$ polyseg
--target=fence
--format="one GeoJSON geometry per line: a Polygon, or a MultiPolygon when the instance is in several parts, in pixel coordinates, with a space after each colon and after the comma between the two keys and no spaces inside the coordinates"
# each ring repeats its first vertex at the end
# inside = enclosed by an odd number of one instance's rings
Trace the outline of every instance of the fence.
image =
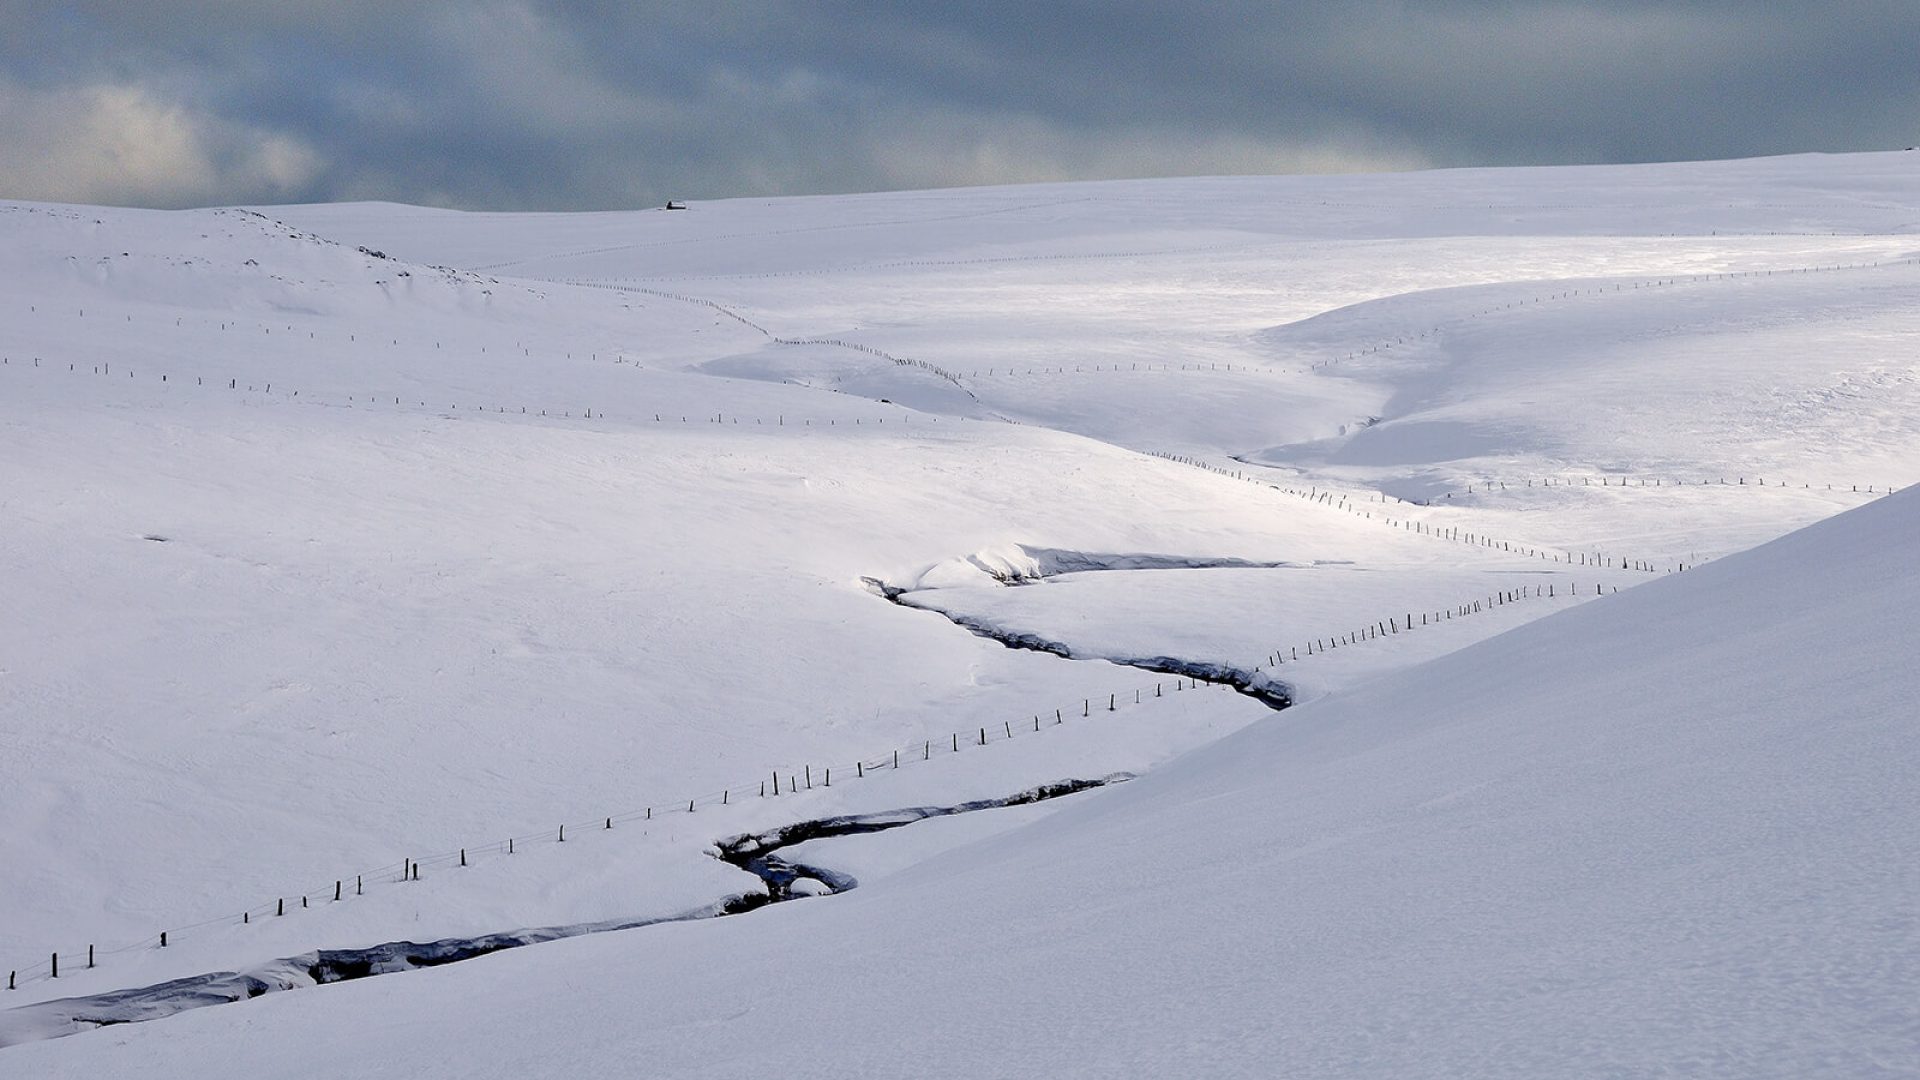
{"type": "MultiPolygon", "coordinates": [[[[343,903],[351,896],[361,896],[370,885],[375,886],[421,881],[421,867],[468,867],[487,857],[511,857],[525,843],[566,842],[567,831],[612,830],[617,826],[652,820],[656,814],[697,813],[701,807],[730,806],[737,790],[742,800],[776,798],[819,786],[830,789],[836,767],[843,783],[865,779],[868,773],[901,768],[903,764],[930,763],[936,751],[949,758],[962,752],[963,747],[974,749],[1014,739],[1022,734],[1042,734],[1048,727],[1062,725],[1072,715],[1070,706],[1053,709],[1050,724],[1045,711],[1031,713],[1031,732],[1027,727],[1028,719],[1002,721],[1002,731],[994,734],[989,726],[980,726],[973,732],[952,732],[946,740],[927,739],[916,745],[893,748],[879,756],[824,766],[817,778],[809,763],[786,773],[784,779],[777,768],[766,777],[739,787],[730,787],[681,800],[605,815],[588,821],[567,823],[547,830],[414,857],[333,879],[331,884],[218,917],[174,927],[138,941],[101,949],[90,943],[84,950],[50,951],[46,962],[8,969],[8,988],[58,978],[63,957],[70,971],[81,964],[78,958],[85,955],[84,968],[94,968],[100,959],[141,949],[170,947],[184,933],[221,925],[248,925],[256,918],[281,918],[295,910],[306,910],[315,903],[343,903]]],[[[1384,524],[1424,535],[1569,565],[1588,565],[1653,572],[1655,566],[1650,562],[1598,555],[1565,551],[1554,553],[1456,529],[1440,529],[1421,523],[1381,515],[1384,524]]],[[[605,285],[596,287],[649,294],[708,307],[762,333],[775,343],[793,345],[826,345],[857,350],[889,360],[897,365],[919,367],[959,385],[959,376],[926,362],[894,356],[871,346],[831,339],[781,339],[752,321],[712,301],[642,287],[605,285]]],[[[1408,632],[1415,628],[1413,611],[1393,617],[1333,636],[1312,639],[1305,646],[1307,657],[1408,632]]],[[[1436,611],[1419,613],[1421,627],[1465,617],[1529,599],[1554,599],[1559,597],[1558,584],[1549,585],[1544,596],[1535,585],[1491,594],[1487,598],[1436,611]]],[[[1161,453],[1156,456],[1237,479],[1373,519],[1373,512],[1360,510],[1348,496],[1312,488],[1304,490],[1277,485],[1194,459],[1161,453]]],[[[1138,686],[1110,693],[1104,710],[1095,710],[1096,698],[1084,698],[1080,719],[1091,719],[1098,711],[1117,712],[1132,694],[1131,705],[1142,706],[1167,696],[1166,682],[1157,680],[1150,688],[1138,686]]],[[[1668,279],[1649,283],[1646,287],[1788,273],[1845,270],[1920,263],[1920,258],[1890,262],[1776,271],[1758,271],[1668,279]]],[[[1255,673],[1303,661],[1298,645],[1268,652],[1265,663],[1254,665],[1255,673]]],[[[1196,690],[1208,680],[1187,676],[1172,679],[1172,693],[1196,690]]],[[[448,405],[449,410],[506,413],[508,408],[497,404],[491,411],[480,405],[448,405]]],[[[91,374],[107,377],[114,375],[110,364],[90,365],[91,374]]],[[[605,419],[605,415],[590,408],[581,409],[583,419],[605,419]]],[[[1225,365],[1225,370],[1268,372],[1272,369],[1225,365]]],[[[1392,347],[1390,343],[1349,355],[1347,359],[1392,347]]],[[[264,383],[259,391],[250,383],[247,391],[272,394],[272,383],[264,383]]],[[[172,380],[164,373],[157,380],[170,385],[185,385],[184,380],[172,380]]],[[[366,403],[384,402],[389,395],[367,395],[366,403]]],[[[228,391],[238,391],[240,379],[228,378],[228,391]]],[[[1579,289],[1549,297],[1555,299],[1581,295],[1579,289]]],[[[289,399],[299,397],[299,391],[282,388],[282,394],[289,399]]],[[[1521,306],[1517,303],[1487,310],[1486,314],[1521,306]]],[[[528,407],[522,406],[515,415],[536,415],[528,407]]],[[[1569,587],[1569,598],[1580,596],[1577,585],[1569,587]]],[[[8,357],[0,359],[0,364],[20,368],[8,357]]],[[[1180,370],[1201,369],[1202,365],[1180,365],[1180,370]]],[[[197,376],[194,386],[205,387],[204,376],[197,376]]],[[[711,422],[725,423],[725,414],[717,414],[711,422]]],[[[34,356],[31,367],[41,368],[41,358],[34,356]]],[[[780,416],[772,426],[785,426],[785,416],[780,416]]],[[[80,372],[78,364],[68,363],[69,372],[80,372]]],[[[561,411],[561,418],[572,418],[572,409],[561,411]]],[[[1596,582],[1595,596],[1608,587],[1596,582]]],[[[1614,285],[1611,292],[1625,291],[1626,285],[1614,285]]],[[[349,395],[347,402],[357,404],[359,395],[349,395]]],[[[1207,370],[1220,370],[1222,365],[1204,365],[1207,370]]],[[[1439,331],[1439,327],[1416,336],[1423,337],[1439,331]]],[[[137,376],[133,370],[125,369],[129,380],[137,376]]],[[[753,418],[756,425],[765,425],[765,418],[753,418]]],[[[357,335],[349,334],[349,343],[357,343],[357,335]]],[[[666,422],[657,412],[653,421],[666,422]]],[[[540,409],[537,415],[548,416],[548,410],[540,409]]],[[[743,418],[735,416],[732,423],[739,424],[743,418]]],[[[417,399],[419,407],[427,407],[425,402],[417,399]]],[[[1171,370],[1172,366],[1162,364],[1162,370],[1171,370]]],[[[397,406],[403,398],[392,397],[397,406]]],[[[307,400],[322,400],[310,394],[307,400]]],[[[1332,360],[1313,367],[1325,367],[1332,360]]],[[[1685,563],[1673,569],[1685,570],[1685,563]]],[[[899,420],[906,422],[905,410],[899,420]]],[[[1401,336],[1396,343],[1409,340],[1401,336]]]]}
{"type": "MultiPolygon", "coordinates": [[[[1305,369],[1284,369],[1266,365],[1203,363],[1091,364],[1091,373],[1174,371],[1274,375],[1323,370],[1336,364],[1388,351],[1394,347],[1438,335],[1449,326],[1551,300],[1564,300],[1586,295],[1617,294],[1645,289],[1783,275],[1838,272],[1920,264],[1920,256],[1910,258],[1860,263],[1674,276],[1566,290],[1482,309],[1417,332],[1401,334],[1349,352],[1344,357],[1310,362],[1305,369]]],[[[963,383],[963,378],[978,379],[983,373],[976,369],[965,375],[925,360],[893,354],[875,346],[830,337],[786,338],[777,335],[760,323],[719,302],[682,293],[649,287],[583,279],[567,282],[575,286],[645,295],[705,307],[756,332],[776,344],[790,346],[825,346],[860,352],[901,366],[923,370],[954,385],[976,402],[980,400],[975,392],[963,383]]],[[[1032,366],[1009,364],[1005,369],[992,365],[984,372],[987,377],[1026,375],[1058,375],[1069,373],[1067,366],[1032,366]]],[[[1089,365],[1076,365],[1070,370],[1076,374],[1089,372],[1089,365]]],[[[532,352],[522,342],[514,345],[529,357],[532,352]]],[[[349,343],[356,343],[358,334],[349,332],[349,343]]],[[[507,412],[504,406],[495,406],[493,412],[507,412]]],[[[226,331],[231,324],[222,321],[219,328],[226,331]]],[[[486,406],[472,405],[473,410],[486,411],[486,406]]],[[[564,410],[562,418],[570,418],[572,409],[564,410]]],[[[262,325],[263,332],[270,335],[273,328],[262,325]]],[[[397,348],[399,338],[388,339],[397,348]]],[[[441,342],[434,341],[434,349],[441,349],[441,342]]],[[[597,362],[598,353],[588,353],[597,362]]],[[[314,331],[308,331],[309,340],[314,338],[314,331]]],[[[289,323],[284,330],[295,332],[289,323]]],[[[563,352],[569,360],[573,353],[563,352]]],[[[621,250],[617,247],[597,250],[621,250]]]]}
{"type": "MultiPolygon", "coordinates": [[[[1383,512],[1379,520],[1388,525],[1424,535],[1496,549],[1529,557],[1537,557],[1557,563],[1646,572],[1660,572],[1654,561],[1624,558],[1599,552],[1554,551],[1514,543],[1455,528],[1439,528],[1422,522],[1388,516],[1383,512]]],[[[1264,487],[1373,519],[1373,512],[1361,509],[1353,496],[1315,487],[1302,489],[1275,484],[1193,458],[1162,452],[1149,452],[1158,457],[1264,487]]],[[[1402,505],[1437,506],[1435,500],[1409,501],[1377,492],[1365,501],[1388,505],[1388,500],[1402,505]]],[[[1871,494],[1883,497],[1898,489],[1892,485],[1854,485],[1849,485],[1848,493],[1871,494]]],[[[1743,476],[1730,483],[1724,478],[1698,481],[1693,487],[1720,486],[1737,487],[1746,483],[1743,476]]],[[[1688,563],[1677,563],[1667,568],[1666,572],[1679,572],[1690,568],[1688,563]]],[[[1627,477],[1620,477],[1620,482],[1612,487],[1648,486],[1642,477],[1637,485],[1627,485],[1627,477]]],[[[1785,491],[1791,486],[1777,480],[1771,487],[1785,491]]],[[[1675,479],[1671,486],[1686,487],[1686,481],[1675,479]]],[[[1766,486],[1757,477],[1752,487],[1766,486]]],[[[1800,490],[1811,490],[1811,483],[1803,483],[1800,490]]],[[[1825,490],[1839,490],[1836,485],[1827,484],[1825,490]]],[[[1504,481],[1494,483],[1506,491],[1504,481]]],[[[1652,486],[1661,487],[1660,477],[1652,486]]]]}
{"type": "Polygon", "coordinates": [[[706,307],[758,332],[775,344],[787,346],[826,346],[856,351],[889,361],[897,366],[918,368],[950,382],[974,400],[978,400],[971,390],[962,384],[957,374],[927,361],[894,355],[876,347],[835,338],[818,337],[797,339],[780,337],[758,323],[715,301],[673,292],[645,287],[595,283],[582,281],[570,283],[587,287],[648,295],[706,307]]]}
{"type": "MultiPolygon", "coordinates": [[[[426,409],[435,413],[499,415],[606,421],[610,416],[600,407],[588,406],[577,409],[544,406],[450,403],[443,406],[414,397],[411,407],[404,396],[383,394],[328,395],[305,393],[279,382],[247,382],[238,377],[205,377],[177,378],[166,372],[155,376],[149,370],[145,383],[169,388],[187,387],[269,395],[288,402],[371,407],[388,406],[404,409],[426,409]]],[[[888,415],[816,418],[786,415],[758,416],[718,413],[700,417],[706,423],[772,427],[837,427],[838,419],[850,418],[850,426],[885,425],[888,415]]],[[[140,373],[123,365],[117,370],[112,362],[90,363],[66,362],[66,372],[108,377],[124,374],[129,379],[138,381],[140,373]]],[[[916,419],[924,424],[982,422],[966,416],[944,417],[899,407],[891,416],[897,424],[907,424],[916,419]]],[[[14,365],[12,356],[0,356],[0,367],[25,370],[60,371],[59,364],[42,357],[22,357],[22,363],[14,365]]],[[[691,423],[691,414],[654,412],[634,417],[638,423],[691,423]]]]}
{"type": "MultiPolygon", "coordinates": [[[[708,300],[653,289],[624,288],[617,291],[637,292],[707,307],[754,330],[779,345],[824,345],[858,351],[886,360],[898,366],[919,368],[947,380],[974,399],[973,393],[960,383],[958,376],[926,361],[894,355],[871,346],[827,338],[796,340],[778,338],[761,325],[724,306],[708,300]]],[[[448,403],[446,411],[505,413],[571,418],[577,410],[583,419],[606,419],[605,411],[595,406],[573,407],[448,403]]],[[[409,395],[374,394],[322,397],[309,392],[302,400],[352,404],[382,404],[390,399],[395,406],[403,406],[409,395]]],[[[758,425],[785,426],[783,416],[767,417],[732,417],[734,424],[744,420],[758,425]]],[[[258,379],[246,382],[247,392],[271,393],[274,384],[258,379]]],[[[234,320],[207,323],[222,332],[239,331],[242,323],[234,320]]],[[[86,368],[94,374],[112,375],[112,363],[89,363],[86,368]]],[[[256,322],[247,329],[259,329],[264,336],[273,336],[274,326],[256,322]]],[[[514,341],[513,348],[529,359],[534,351],[523,342],[514,341]]],[[[282,397],[302,397],[301,392],[280,383],[282,397]]],[[[379,339],[391,347],[401,347],[401,338],[382,335],[379,339]]],[[[357,330],[346,332],[347,345],[361,345],[357,330]]],[[[430,404],[412,394],[416,408],[442,408],[436,403],[430,404]]],[[[184,385],[183,381],[162,373],[158,381],[172,385],[184,385]]],[[[241,378],[229,376],[227,389],[240,390],[241,378]]],[[[815,419],[796,418],[796,426],[815,426],[815,419]]],[[[553,356],[572,360],[574,352],[560,349],[553,356]]],[[[281,324],[283,335],[300,333],[290,324],[281,324]]],[[[42,366],[42,357],[22,357],[34,367],[42,366]]],[[[818,426],[837,426],[837,418],[818,420],[818,426]]],[[[590,362],[599,362],[600,353],[590,350],[585,353],[590,362]]],[[[625,357],[610,353],[610,363],[625,364],[625,357]]],[[[121,370],[132,379],[137,372],[123,364],[121,370]]],[[[305,340],[318,340],[317,331],[307,330],[305,340]]],[[[434,351],[444,351],[442,341],[432,341],[434,351]]],[[[87,309],[78,306],[75,316],[85,318],[87,309]]],[[[905,422],[909,410],[902,410],[896,422],[905,422]]],[[[38,314],[38,304],[29,304],[29,314],[38,314]]],[[[205,376],[195,376],[195,385],[205,385],[205,376]]],[[[68,362],[69,371],[82,370],[77,363],[68,362]]],[[[655,422],[665,422],[665,414],[654,414],[655,422]]],[[[183,316],[174,318],[173,327],[180,328],[183,316]]],[[[123,314],[126,324],[134,323],[132,314],[123,314]]],[[[853,422],[857,426],[868,421],[857,416],[853,422]]],[[[488,347],[480,344],[478,352],[486,355],[488,347]]],[[[884,422],[883,418],[870,418],[875,423],[884,422]]],[[[10,355],[0,363],[11,364],[10,355]]],[[[928,423],[938,420],[928,414],[928,423]]],[[[425,349],[424,342],[414,347],[425,349]]]]}
{"type": "Polygon", "coordinates": [[[1396,335],[1391,341],[1383,339],[1373,345],[1354,350],[1343,357],[1309,363],[1309,370],[1323,370],[1336,364],[1388,351],[1394,347],[1436,336],[1446,329],[1475,319],[1550,301],[1570,299],[1584,295],[1593,296],[1693,284],[1799,274],[1844,272],[1888,267],[1920,265],[1920,257],[1861,263],[1729,272],[1715,274],[1664,276],[1634,282],[1593,285],[1580,289],[1571,289],[1494,306],[1451,319],[1421,331],[1396,335]]]}
{"type": "Polygon", "coordinates": [[[1110,692],[1104,705],[1094,697],[1084,698],[1079,714],[1064,705],[1003,722],[998,732],[989,725],[893,748],[876,756],[823,765],[817,772],[810,763],[730,787],[560,825],[550,829],[509,836],[404,859],[337,877],[317,888],[284,896],[226,915],[175,926],[134,942],[102,947],[94,945],[50,951],[45,960],[8,969],[8,990],[55,979],[78,968],[92,969],[102,959],[139,950],[174,947],[194,931],[216,926],[249,925],[256,920],[282,917],[318,905],[350,901],[374,888],[422,880],[422,868],[468,868],[490,858],[506,858],[537,842],[563,843],[588,831],[605,831],[678,813],[692,814],[753,799],[774,798],[866,779],[869,774],[950,758],[966,751],[1045,731],[1075,718],[1088,719],[1132,705],[1146,705],[1174,694],[1196,690],[1209,680],[1188,677],[1110,692]]]}
{"type": "MultiPolygon", "coordinates": [[[[1134,372],[1204,372],[1261,375],[1280,375],[1320,370],[1434,336],[1452,326],[1536,304],[1582,296],[1625,293],[1674,286],[1798,274],[1829,273],[1920,264],[1920,257],[1870,262],[1691,275],[1664,276],[1611,284],[1589,285],[1502,304],[1452,318],[1421,331],[1404,332],[1349,351],[1345,356],[1309,362],[1305,368],[1282,368],[1269,365],[1221,363],[1121,363],[1086,365],[1028,365],[1012,363],[957,373],[920,361],[911,361],[956,383],[963,378],[1134,372]]],[[[879,350],[828,339],[793,341],[778,338],[758,324],[711,300],[645,287],[581,280],[570,284],[642,293],[708,306],[755,329],[781,344],[833,344],[886,355],[879,350]]],[[[928,262],[897,264],[904,266],[949,264],[928,262]]],[[[751,277],[763,275],[723,275],[729,277],[751,277]]],[[[1134,256],[1159,253],[1143,252],[1134,256]]]]}
{"type": "MultiPolygon", "coordinates": [[[[1305,369],[1287,369],[1264,365],[1205,363],[1123,363],[1084,365],[998,365],[965,373],[966,378],[1132,372],[1219,372],[1260,375],[1278,375],[1319,370],[1438,335],[1448,327],[1534,304],[1589,295],[1618,294],[1673,286],[1797,274],[1828,273],[1920,264],[1920,257],[1870,262],[1691,275],[1665,276],[1565,290],[1481,309],[1416,332],[1404,332],[1348,352],[1344,357],[1310,362],[1305,369]]],[[[831,339],[789,340],[778,338],[762,326],[711,300],[652,288],[578,279],[570,284],[642,293],[706,306],[755,329],[781,344],[830,344],[867,351],[903,363],[913,363],[957,383],[962,375],[922,361],[903,361],[871,347],[831,339]]],[[[881,265],[886,266],[955,265],[1002,260],[957,260],[950,262],[924,261],[881,265]]],[[[713,277],[773,277],[833,271],[796,271],[789,274],[749,275],[717,275],[713,277]]],[[[1104,257],[1137,257],[1164,252],[1139,252],[1104,257]]]]}
{"type": "MultiPolygon", "coordinates": [[[[1280,647],[1268,655],[1265,666],[1256,666],[1255,671],[1301,661],[1303,647],[1307,657],[1411,631],[1417,626],[1426,627],[1486,612],[1528,599],[1577,598],[1584,594],[1579,583],[1571,581],[1562,589],[1557,581],[1544,586],[1524,585],[1517,589],[1496,591],[1486,597],[1436,610],[1419,612],[1419,623],[1415,623],[1415,613],[1411,611],[1366,625],[1356,630],[1309,640],[1305,646],[1280,647]]],[[[1618,587],[1595,582],[1592,595],[1596,597],[1618,592],[1618,587]]]]}
{"type": "MultiPolygon", "coordinates": [[[[1095,696],[1083,698],[1081,712],[1073,713],[1070,704],[1021,714],[1018,719],[1003,719],[998,732],[989,724],[887,749],[878,755],[823,765],[818,772],[808,763],[727,788],[558,825],[553,828],[472,843],[338,876],[315,889],[281,896],[231,914],[174,926],[139,940],[103,948],[93,945],[48,951],[46,960],[8,969],[7,989],[58,979],[62,970],[94,969],[101,959],[141,950],[175,947],[185,935],[211,927],[246,925],[364,896],[368,890],[422,881],[422,868],[466,869],[493,858],[510,858],[531,843],[566,843],[570,832],[577,841],[583,833],[603,832],[673,814],[691,814],[757,799],[777,798],[835,785],[861,781],[873,774],[955,757],[961,753],[1040,734],[1074,719],[1088,720],[1206,688],[1235,690],[1231,677],[1254,683],[1270,669],[1306,662],[1314,656],[1489,611],[1525,600],[1587,595],[1576,586],[1561,591],[1556,583],[1545,588],[1525,586],[1432,611],[1400,614],[1334,635],[1306,639],[1303,645],[1279,647],[1251,667],[1252,675],[1218,664],[1230,677],[1212,678],[1185,675],[1110,691],[1104,704],[1095,696]]],[[[1596,583],[1594,596],[1606,589],[1596,583]]]]}
{"type": "MultiPolygon", "coordinates": [[[[1484,480],[1479,483],[1477,493],[1482,494],[1498,491],[1581,486],[1599,486],[1619,489],[1634,488],[1650,488],[1718,487],[1785,490],[1795,488],[1794,483],[1776,478],[1771,485],[1762,477],[1735,476],[1731,481],[1726,476],[1689,481],[1683,477],[1655,476],[1650,484],[1647,477],[1639,476],[1594,474],[1585,475],[1532,478],[1509,482],[1502,480],[1484,480]]],[[[1805,490],[1845,491],[1850,493],[1886,495],[1895,490],[1891,484],[1839,485],[1825,481],[1822,488],[1816,490],[1810,482],[1801,482],[1796,489],[1805,490]]],[[[1456,495],[1467,496],[1476,494],[1476,484],[1469,484],[1464,490],[1446,492],[1426,499],[1400,500],[1414,505],[1431,506],[1442,500],[1452,501],[1456,495]]]]}
{"type": "MultiPolygon", "coordinates": [[[[1521,544],[1454,527],[1436,527],[1419,521],[1390,517],[1383,511],[1377,519],[1371,510],[1362,510],[1348,495],[1314,487],[1303,489],[1270,483],[1236,470],[1231,470],[1186,456],[1154,451],[1149,453],[1154,456],[1327,506],[1415,534],[1570,566],[1574,565],[1652,573],[1661,571],[1655,562],[1596,552],[1555,551],[1521,544]]],[[[1688,567],[1683,563],[1668,568],[1668,573],[1683,570],[1688,567]]]]}

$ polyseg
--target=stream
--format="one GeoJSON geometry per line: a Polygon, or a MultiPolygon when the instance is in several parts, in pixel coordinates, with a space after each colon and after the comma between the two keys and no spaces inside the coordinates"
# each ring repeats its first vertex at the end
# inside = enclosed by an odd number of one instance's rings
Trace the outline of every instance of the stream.
{"type": "Polygon", "coordinates": [[[1048,653],[1069,660],[1097,660],[1147,671],[1227,686],[1277,711],[1290,707],[1293,703],[1289,686],[1262,673],[1206,661],[1191,661],[1167,656],[1143,657],[1079,653],[1066,644],[1028,632],[1008,629],[975,617],[908,602],[905,598],[915,591],[891,585],[868,576],[861,580],[874,592],[892,604],[911,610],[934,614],[975,635],[996,642],[1008,648],[1048,653]]]}
{"type": "Polygon", "coordinates": [[[848,891],[859,884],[850,874],[780,859],[778,851],[804,842],[885,831],[933,818],[1033,804],[1132,779],[1132,774],[1118,773],[1100,779],[1065,779],[1002,797],[801,821],[766,832],[743,834],[717,841],[710,854],[761,879],[765,891],[736,895],[678,914],[524,929],[474,937],[450,938],[429,942],[396,941],[356,949],[322,949],[269,962],[246,972],[216,972],[106,993],[40,1002],[0,1011],[0,1047],[66,1036],[107,1026],[154,1020],[195,1009],[247,1000],[271,993],[455,963],[526,945],[660,924],[740,915],[777,902],[848,891]]]}

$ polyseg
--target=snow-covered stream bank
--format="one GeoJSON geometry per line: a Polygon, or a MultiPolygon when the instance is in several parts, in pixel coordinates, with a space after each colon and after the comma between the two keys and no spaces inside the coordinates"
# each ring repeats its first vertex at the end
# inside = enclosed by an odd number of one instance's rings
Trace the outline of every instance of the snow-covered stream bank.
{"type": "Polygon", "coordinates": [[[63,1037],[105,1027],[157,1020],[191,1010],[248,1000],[272,993],[453,964],[528,945],[652,926],[745,914],[773,903],[848,891],[858,886],[856,877],[815,864],[783,860],[778,852],[795,846],[892,830],[932,819],[1038,804],[1133,778],[1123,772],[1096,779],[1066,779],[1009,795],[944,806],[923,806],[802,821],[771,830],[717,840],[713,856],[761,879],[762,891],[738,893],[686,912],[536,928],[426,942],[400,941],[353,949],[324,949],[268,962],[244,972],[216,972],[106,993],[45,1001],[0,1012],[0,1048],[27,1042],[63,1037]]]}
{"type": "MultiPolygon", "coordinates": [[[[963,630],[1013,649],[1046,653],[1066,659],[1093,659],[1175,677],[1172,692],[1183,691],[1180,679],[1228,687],[1278,711],[1294,703],[1287,685],[1258,671],[1241,670],[1228,665],[1163,656],[1145,657],[1079,653],[1067,644],[1027,632],[1005,628],[990,621],[909,601],[912,591],[866,577],[866,581],[879,596],[901,607],[941,615],[963,630]]],[[[1110,696],[1104,708],[1112,712],[1119,703],[1110,696]]],[[[1086,699],[1083,715],[1096,706],[1092,699],[1086,699]]],[[[1140,703],[1146,690],[1136,690],[1135,704],[1140,703]]],[[[1163,691],[1157,683],[1150,693],[1160,697],[1163,691]]]]}

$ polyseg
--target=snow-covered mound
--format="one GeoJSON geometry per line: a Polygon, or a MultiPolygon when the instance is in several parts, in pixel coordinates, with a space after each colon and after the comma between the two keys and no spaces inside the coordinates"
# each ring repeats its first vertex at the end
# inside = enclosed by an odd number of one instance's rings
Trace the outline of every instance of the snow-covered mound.
{"type": "Polygon", "coordinates": [[[1920,492],[1907,492],[1702,570],[1539,622],[1341,697],[1275,716],[1128,786],[1100,793],[1034,827],[992,839],[830,901],[789,905],[750,919],[671,926],[532,949],[423,974],[384,978],[131,1028],[116,1037],[17,1047],[8,1059],[33,1075],[298,1076],[316,1061],[352,1061],[359,1075],[501,1077],[643,1068],[656,1076],[839,1075],[1633,1076],[1672,1073],[1806,1078],[1910,1075],[1920,1044],[1920,755],[1912,727],[1908,615],[1920,597],[1910,538],[1920,529],[1920,492]]]}

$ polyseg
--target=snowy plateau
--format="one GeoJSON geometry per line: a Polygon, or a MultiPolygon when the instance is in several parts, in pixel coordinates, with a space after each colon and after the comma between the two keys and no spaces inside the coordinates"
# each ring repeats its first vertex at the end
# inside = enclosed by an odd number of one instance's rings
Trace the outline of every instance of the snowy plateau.
{"type": "Polygon", "coordinates": [[[0,1078],[1014,1077],[1911,1077],[1920,1075],[1920,568],[1920,245],[1920,152],[1681,164],[1155,180],[699,202],[674,212],[468,213],[376,203],[161,211],[0,202],[0,977],[0,1078]]]}

